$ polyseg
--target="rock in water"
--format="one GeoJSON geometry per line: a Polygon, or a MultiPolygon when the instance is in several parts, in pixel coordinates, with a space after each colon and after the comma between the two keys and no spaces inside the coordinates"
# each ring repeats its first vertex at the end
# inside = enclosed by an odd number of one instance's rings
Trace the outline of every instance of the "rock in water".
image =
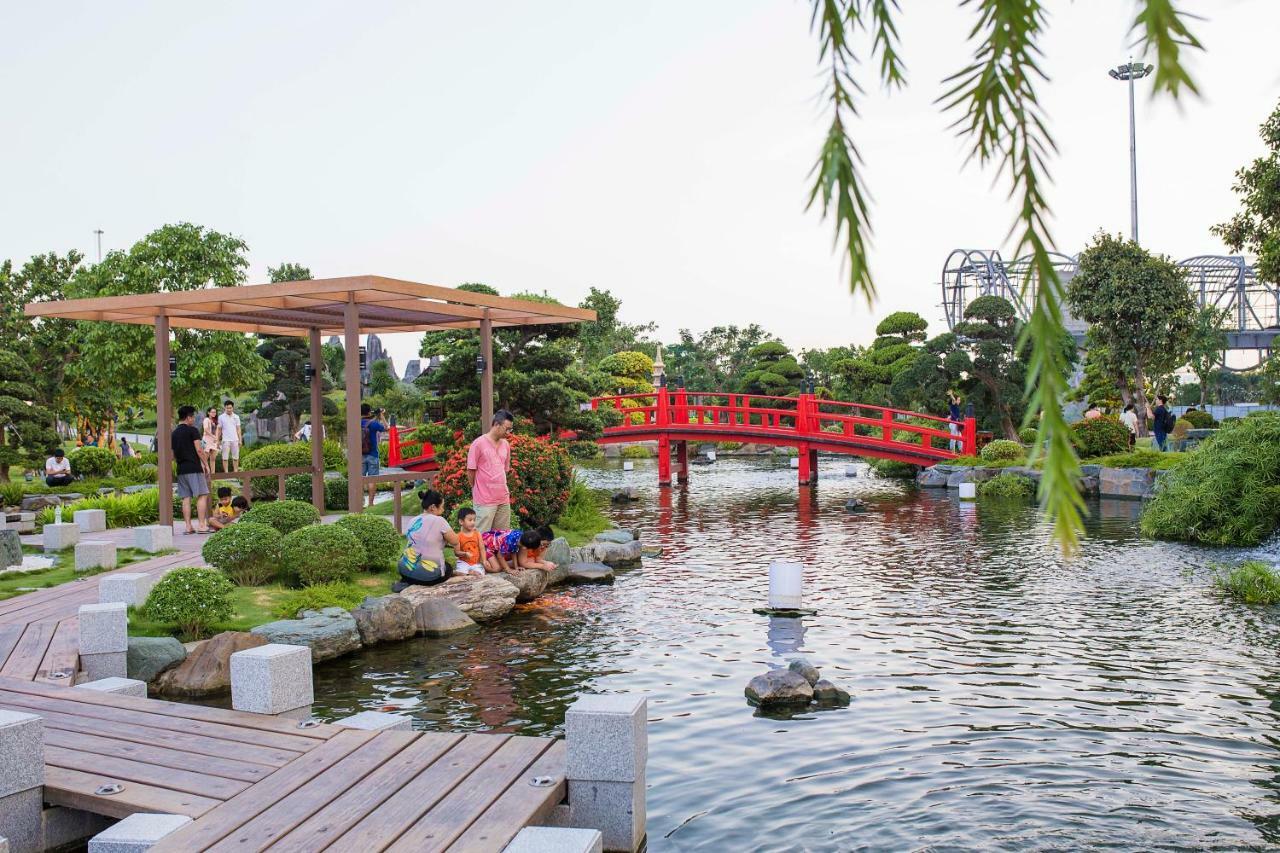
{"type": "Polygon", "coordinates": [[[554,563],[558,566],[566,565],[571,562],[570,553],[570,549],[566,539],[562,537],[556,537],[548,546],[543,555],[543,559],[554,563]]]}
{"type": "Polygon", "coordinates": [[[609,566],[601,563],[579,562],[570,564],[567,568],[566,584],[612,584],[614,580],[614,572],[609,566]]]}
{"type": "Polygon", "coordinates": [[[182,643],[174,637],[132,637],[128,639],[127,660],[127,673],[129,678],[148,682],[152,681],[163,672],[179,664],[187,658],[187,652],[182,643]]]}
{"type": "Polygon", "coordinates": [[[443,583],[431,586],[413,585],[399,593],[416,606],[431,598],[442,597],[451,601],[470,618],[477,622],[484,622],[499,618],[507,613],[513,608],[520,590],[501,575],[490,574],[482,577],[470,576],[451,578],[443,583]]]}
{"type": "Polygon", "coordinates": [[[203,697],[224,693],[230,690],[230,657],[235,652],[267,644],[267,638],[246,632],[224,632],[189,649],[185,660],[180,664],[160,674],[156,682],[156,691],[162,695],[178,697],[203,697]]]}
{"type": "Polygon", "coordinates": [[[853,513],[866,511],[867,506],[860,498],[851,498],[846,502],[845,511],[853,513]]]}
{"type": "Polygon", "coordinates": [[[820,678],[820,674],[819,669],[806,660],[802,659],[791,660],[788,666],[789,671],[793,672],[802,676],[811,686],[816,684],[820,678]]]}
{"type": "Polygon", "coordinates": [[[920,487],[931,488],[946,488],[949,475],[949,471],[941,470],[937,466],[925,469],[917,475],[916,482],[920,487]]]}
{"type": "Polygon", "coordinates": [[[584,562],[603,563],[614,568],[629,568],[640,565],[643,547],[638,541],[632,540],[625,544],[599,541],[593,541],[579,548],[570,549],[571,562],[584,562]]]}
{"type": "Polygon", "coordinates": [[[443,597],[427,598],[417,605],[414,613],[417,630],[429,637],[437,637],[444,636],[475,627],[476,623],[451,600],[443,597]]]}
{"type": "Polygon", "coordinates": [[[500,575],[519,590],[517,602],[528,602],[537,598],[547,587],[549,580],[549,573],[538,569],[525,569],[512,572],[505,572],[500,575]]]}
{"type": "Polygon", "coordinates": [[[775,669],[752,678],[744,691],[747,698],[762,707],[807,705],[812,701],[814,694],[813,688],[804,677],[790,670],[775,669]]]}
{"type": "Polygon", "coordinates": [[[606,542],[625,545],[638,539],[630,530],[612,529],[601,532],[595,535],[594,540],[600,542],[606,542]]]}
{"type": "Polygon", "coordinates": [[[850,694],[827,679],[820,679],[813,686],[813,696],[819,703],[844,706],[850,703],[850,694]]]}
{"type": "Polygon", "coordinates": [[[365,645],[369,645],[406,639],[415,635],[417,630],[413,605],[405,598],[394,594],[380,597],[368,596],[361,605],[351,611],[351,616],[355,619],[361,642],[365,645]]]}
{"type": "Polygon", "coordinates": [[[639,500],[633,487],[627,487],[617,491],[612,494],[611,499],[612,503],[627,503],[639,500]]]}
{"type": "Polygon", "coordinates": [[[263,637],[270,643],[308,646],[311,650],[313,663],[329,660],[360,648],[361,644],[360,635],[355,618],[347,611],[339,607],[329,607],[318,611],[309,610],[303,611],[300,619],[271,622],[251,629],[252,634],[263,637]]]}

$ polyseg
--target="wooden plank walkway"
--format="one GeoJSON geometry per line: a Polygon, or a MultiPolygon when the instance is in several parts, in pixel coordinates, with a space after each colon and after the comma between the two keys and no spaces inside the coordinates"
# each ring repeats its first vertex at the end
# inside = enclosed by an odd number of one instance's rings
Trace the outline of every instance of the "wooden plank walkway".
{"type": "Polygon", "coordinates": [[[45,724],[46,801],[119,818],[138,811],[189,815],[195,820],[151,849],[158,851],[230,850],[333,851],[501,851],[523,826],[541,821],[565,798],[564,743],[557,740],[496,734],[444,734],[391,731],[373,732],[326,725],[303,729],[294,721],[221,709],[51,686],[23,679],[0,677],[0,708],[41,715],[45,724]],[[97,794],[98,787],[112,783],[124,786],[117,794],[97,794]],[[531,784],[537,777],[547,777],[549,784],[531,784]]]}
{"type": "MultiPolygon", "coordinates": [[[[144,573],[159,575],[176,566],[205,566],[199,552],[207,536],[180,534],[181,525],[175,525],[174,545],[178,552],[129,564],[113,571],[89,576],[53,587],[30,592],[0,601],[0,676],[70,687],[79,664],[78,643],[78,609],[82,604],[98,603],[100,579],[119,573],[144,573]]],[[[132,546],[133,529],[114,529],[86,535],[86,539],[113,541],[120,547],[132,546]]]]}

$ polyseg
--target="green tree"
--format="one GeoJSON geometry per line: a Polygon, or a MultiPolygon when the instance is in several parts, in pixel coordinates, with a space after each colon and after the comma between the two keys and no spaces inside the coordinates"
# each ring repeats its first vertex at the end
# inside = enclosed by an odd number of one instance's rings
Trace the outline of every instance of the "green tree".
{"type": "Polygon", "coordinates": [[[387,359],[378,359],[370,365],[368,385],[370,394],[378,397],[385,394],[398,382],[391,371],[391,365],[387,359]]]}
{"type": "Polygon", "coordinates": [[[801,351],[800,364],[807,374],[813,377],[816,384],[828,393],[837,386],[839,377],[838,364],[855,356],[853,348],[845,346],[838,346],[826,349],[807,349],[801,351]]]}
{"type": "Polygon", "coordinates": [[[630,394],[648,393],[654,391],[652,380],[654,360],[645,353],[636,351],[625,351],[614,353],[602,359],[598,365],[598,370],[604,375],[603,382],[607,383],[606,387],[611,393],[630,394]]]}
{"type": "Polygon", "coordinates": [[[867,349],[835,364],[842,380],[839,384],[839,392],[844,399],[874,405],[892,405],[890,389],[898,375],[908,370],[920,352],[926,336],[927,322],[918,314],[903,311],[892,313],[880,321],[876,328],[877,337],[867,349]]]}
{"type": "Polygon", "coordinates": [[[313,276],[309,268],[295,263],[285,262],[275,267],[268,267],[268,273],[271,282],[287,282],[312,280],[313,276]]]}
{"type": "MultiPolygon", "coordinates": [[[[69,287],[70,297],[104,297],[131,294],[189,291],[202,288],[236,286],[244,283],[247,245],[238,238],[185,223],[164,226],[141,239],[126,252],[111,252],[100,264],[80,271],[69,287]]],[[[259,388],[266,382],[265,363],[255,351],[255,340],[241,333],[175,328],[171,349],[178,362],[178,373],[172,384],[174,405],[189,402],[202,406],[224,392],[238,393],[259,388]]],[[[154,399],[155,386],[154,335],[151,326],[81,321],[80,326],[80,355],[70,369],[80,382],[108,389],[119,405],[154,399]]]]}
{"type": "Polygon", "coordinates": [[[958,365],[962,371],[971,375],[986,392],[986,402],[994,414],[1005,439],[1017,441],[1018,437],[1014,416],[1015,409],[1020,410],[1025,379],[1025,364],[1016,357],[1017,341],[1021,330],[1016,311],[1011,303],[999,296],[983,296],[972,301],[965,309],[963,322],[956,325],[954,331],[958,339],[966,342],[967,346],[962,351],[967,358],[958,365]]]}
{"type": "Polygon", "coordinates": [[[68,366],[77,361],[80,343],[78,325],[73,321],[50,318],[29,318],[24,315],[24,304],[31,302],[66,299],[69,284],[81,269],[82,256],[73,249],[63,257],[51,252],[33,257],[15,272],[7,260],[0,267],[0,338],[8,349],[29,365],[39,365],[40,369],[29,374],[26,380],[35,391],[35,401],[47,410],[51,419],[59,412],[69,411],[74,403],[78,409],[105,415],[110,402],[99,382],[73,383],[68,379],[68,366]]]}
{"type": "Polygon", "coordinates": [[[1132,374],[1124,361],[1117,358],[1101,339],[1103,330],[1092,326],[1086,333],[1085,346],[1086,354],[1082,382],[1069,394],[1068,399],[1089,402],[1112,409],[1129,404],[1135,398],[1132,374]]]}
{"type": "Polygon", "coordinates": [[[1259,389],[1258,398],[1259,402],[1273,405],[1280,404],[1280,354],[1273,354],[1261,367],[1259,371],[1259,389]]]}
{"type": "Polygon", "coordinates": [[[1213,234],[1221,238],[1234,253],[1246,248],[1257,257],[1255,268],[1259,281],[1280,285],[1280,104],[1275,109],[1260,128],[1260,135],[1267,149],[1267,154],[1254,160],[1252,164],[1237,171],[1233,190],[1241,198],[1242,210],[1229,220],[1210,229],[1213,234]]]}
{"type": "Polygon", "coordinates": [[[1079,256],[1079,269],[1068,286],[1068,300],[1074,315],[1096,327],[1096,340],[1106,347],[1118,364],[1123,365],[1126,376],[1132,377],[1140,434],[1146,434],[1147,378],[1170,372],[1187,361],[1190,338],[1195,327],[1196,304],[1177,266],[1166,258],[1154,256],[1136,243],[1101,233],[1079,256]]]}
{"type": "Polygon", "coordinates": [[[1228,340],[1227,334],[1222,325],[1229,313],[1226,309],[1220,310],[1211,306],[1205,306],[1196,312],[1194,325],[1187,341],[1188,353],[1188,365],[1196,377],[1200,392],[1198,404],[1202,407],[1207,403],[1207,381],[1213,371],[1224,365],[1228,340]]]}
{"type": "Polygon", "coordinates": [[[687,329],[680,329],[678,342],[665,347],[664,356],[668,376],[683,378],[687,388],[708,393],[734,390],[748,363],[750,349],[771,338],[759,325],[753,324],[745,327],[731,326],[716,326],[696,336],[687,329]]]}
{"type": "Polygon", "coordinates": [[[337,388],[345,388],[345,352],[342,346],[325,343],[321,346],[325,370],[327,371],[330,382],[337,388]]]}
{"type": "Polygon", "coordinates": [[[576,338],[578,354],[582,364],[593,365],[616,352],[642,350],[651,355],[655,346],[648,338],[656,329],[656,323],[630,324],[622,322],[619,317],[622,303],[608,291],[591,287],[588,295],[578,306],[597,312],[597,321],[580,324],[576,338]]]}
{"type": "Polygon", "coordinates": [[[15,352],[0,349],[0,481],[9,482],[11,466],[22,464],[31,467],[38,466],[50,447],[57,445],[59,440],[51,425],[53,420],[52,414],[38,403],[35,389],[28,381],[35,370],[15,352]]]}
{"type": "Polygon", "coordinates": [[[750,361],[742,377],[740,390],[746,393],[776,396],[792,396],[801,393],[806,375],[786,345],[778,341],[767,341],[752,348],[749,352],[750,361]]]}

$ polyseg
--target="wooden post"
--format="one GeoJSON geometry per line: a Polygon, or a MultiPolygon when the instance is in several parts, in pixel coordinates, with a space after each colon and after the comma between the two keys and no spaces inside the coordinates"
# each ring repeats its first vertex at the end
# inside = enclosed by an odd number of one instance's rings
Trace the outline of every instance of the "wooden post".
{"type": "Polygon", "coordinates": [[[494,375],[492,333],[492,322],[489,309],[485,308],[480,324],[480,355],[484,360],[485,366],[481,379],[481,432],[485,432],[490,428],[494,412],[494,375]]]}
{"type": "MultiPolygon", "coordinates": [[[[157,408],[157,421],[156,434],[159,525],[171,530],[173,521],[173,458],[171,438],[173,427],[173,415],[169,369],[170,345],[169,339],[170,329],[168,317],[162,312],[156,317],[155,330],[157,408]]],[[[193,514],[197,508],[193,506],[193,514]]]]}
{"type": "Polygon", "coordinates": [[[348,506],[350,512],[357,513],[362,511],[364,499],[363,488],[360,424],[361,388],[359,362],[359,310],[353,295],[349,294],[344,310],[344,337],[345,359],[344,369],[347,446],[348,506]]]}
{"type": "Polygon", "coordinates": [[[398,534],[403,531],[402,522],[402,491],[403,481],[397,479],[393,485],[393,514],[395,528],[398,534]]]}
{"type": "Polygon", "coordinates": [[[313,371],[310,390],[311,447],[312,499],[314,507],[323,515],[325,511],[325,494],[323,448],[323,355],[320,329],[312,327],[309,331],[309,353],[313,371]]]}
{"type": "Polygon", "coordinates": [[[277,474],[277,500],[282,501],[286,499],[285,484],[286,479],[284,474],[277,474]]]}

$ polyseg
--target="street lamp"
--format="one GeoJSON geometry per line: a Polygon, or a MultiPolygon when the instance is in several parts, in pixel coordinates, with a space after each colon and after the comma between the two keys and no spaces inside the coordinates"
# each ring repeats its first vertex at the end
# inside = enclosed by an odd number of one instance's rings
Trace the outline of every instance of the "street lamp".
{"type": "Polygon", "coordinates": [[[1109,74],[1113,79],[1128,82],[1129,96],[1130,164],[1131,170],[1131,238],[1136,244],[1138,241],[1137,183],[1136,172],[1136,139],[1134,95],[1134,80],[1148,76],[1154,69],[1153,65],[1131,62],[1109,70],[1109,74]]]}

